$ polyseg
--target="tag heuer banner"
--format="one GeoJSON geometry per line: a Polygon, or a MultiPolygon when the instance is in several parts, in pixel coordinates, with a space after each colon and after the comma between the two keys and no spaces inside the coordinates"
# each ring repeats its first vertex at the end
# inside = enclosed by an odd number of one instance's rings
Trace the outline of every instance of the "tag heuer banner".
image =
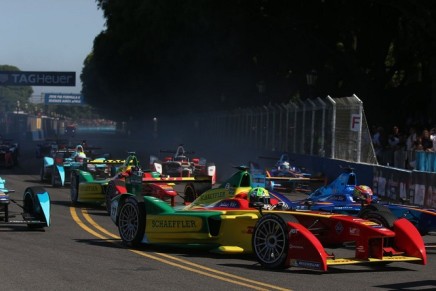
{"type": "Polygon", "coordinates": [[[40,72],[26,71],[0,71],[0,86],[65,86],[76,86],[76,72],[40,72]]]}

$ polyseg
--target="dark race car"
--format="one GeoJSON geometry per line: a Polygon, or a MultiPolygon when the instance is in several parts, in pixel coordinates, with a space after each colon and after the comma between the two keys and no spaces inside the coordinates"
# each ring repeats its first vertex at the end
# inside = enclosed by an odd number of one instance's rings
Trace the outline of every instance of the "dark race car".
{"type": "Polygon", "coordinates": [[[161,173],[163,176],[176,177],[191,177],[199,175],[203,176],[207,175],[212,177],[212,183],[215,184],[216,180],[216,167],[214,163],[208,162],[205,158],[193,157],[187,157],[190,155],[194,154],[194,152],[189,152],[184,149],[183,145],[179,145],[175,151],[167,150],[161,150],[160,153],[170,153],[174,155],[170,156],[166,156],[161,160],[154,156],[150,156],[150,165],[152,170],[157,171],[161,169],[161,173]],[[161,165],[161,168],[156,168],[156,164],[161,165]]]}
{"type": "Polygon", "coordinates": [[[47,139],[42,142],[38,144],[37,145],[35,152],[35,154],[37,158],[42,158],[46,156],[50,156],[53,151],[65,149],[68,147],[68,140],[62,139],[47,139]]]}
{"type": "Polygon", "coordinates": [[[4,167],[9,168],[13,167],[18,164],[19,148],[19,144],[11,139],[1,139],[0,142],[0,166],[4,167]]]}

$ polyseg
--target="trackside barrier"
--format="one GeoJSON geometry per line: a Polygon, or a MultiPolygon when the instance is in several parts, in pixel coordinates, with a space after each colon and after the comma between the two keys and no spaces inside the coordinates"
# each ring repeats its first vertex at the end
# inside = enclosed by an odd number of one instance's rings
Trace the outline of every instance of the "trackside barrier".
{"type": "Polygon", "coordinates": [[[436,172],[436,152],[415,151],[416,163],[416,170],[420,171],[431,172],[436,172]]]}
{"type": "Polygon", "coordinates": [[[418,171],[398,170],[400,169],[378,166],[374,167],[373,192],[380,197],[384,197],[396,201],[406,200],[406,203],[422,206],[429,208],[436,208],[436,175],[433,173],[418,171]]]}
{"type": "Polygon", "coordinates": [[[326,174],[327,184],[337,177],[342,171],[341,167],[347,166],[353,168],[357,176],[357,184],[362,185],[367,185],[371,187],[375,195],[384,200],[397,201],[405,200],[405,203],[421,206],[428,208],[436,208],[436,174],[429,172],[405,170],[392,167],[369,164],[350,162],[343,160],[332,159],[301,155],[291,154],[290,157],[298,167],[304,167],[313,174],[318,172],[326,174]]]}

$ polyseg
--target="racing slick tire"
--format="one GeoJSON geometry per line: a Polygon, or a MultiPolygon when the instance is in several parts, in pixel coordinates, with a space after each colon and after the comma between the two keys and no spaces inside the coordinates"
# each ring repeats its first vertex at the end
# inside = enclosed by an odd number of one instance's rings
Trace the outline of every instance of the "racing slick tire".
{"type": "MultiPolygon", "coordinates": [[[[45,188],[36,186],[34,187],[30,187],[26,189],[24,193],[23,210],[23,214],[30,216],[33,219],[44,221],[45,220],[44,216],[41,212],[40,208],[35,201],[36,197],[36,193],[46,192],[45,188]]],[[[31,223],[27,224],[28,228],[31,229],[39,229],[43,228],[47,226],[47,225],[46,221],[45,223],[31,223]]]]}
{"type": "Polygon", "coordinates": [[[70,193],[70,199],[73,204],[78,204],[78,200],[79,182],[78,176],[75,172],[71,173],[70,193]]]}
{"type": "Polygon", "coordinates": [[[109,181],[108,186],[105,193],[105,206],[107,211],[110,216],[111,212],[111,203],[112,199],[120,194],[116,187],[116,185],[124,185],[126,184],[122,181],[109,181]]]}
{"type": "Polygon", "coordinates": [[[254,228],[252,239],[252,245],[253,251],[259,263],[264,267],[268,269],[282,269],[287,268],[286,262],[290,241],[289,243],[287,222],[299,222],[294,216],[285,214],[266,214],[259,219],[254,228]]]}
{"type": "Polygon", "coordinates": [[[364,206],[360,212],[369,211],[383,211],[390,212],[389,208],[385,206],[380,204],[373,203],[365,206],[364,206]]]}
{"type": "Polygon", "coordinates": [[[190,184],[188,184],[185,186],[184,193],[184,202],[186,203],[190,203],[194,201],[198,196],[196,191],[194,185],[190,184]]]}
{"type": "Polygon", "coordinates": [[[51,178],[51,183],[52,187],[58,187],[62,186],[61,183],[61,179],[59,171],[58,171],[56,166],[53,166],[53,168],[51,178]]]}
{"type": "Polygon", "coordinates": [[[129,247],[135,247],[139,246],[144,236],[145,230],[145,210],[142,204],[139,203],[136,199],[132,197],[128,197],[122,204],[120,210],[118,218],[118,228],[120,236],[122,240],[123,244],[129,247]]]}
{"type": "Polygon", "coordinates": [[[392,213],[393,212],[383,210],[381,211],[368,210],[359,214],[359,217],[379,224],[389,229],[393,229],[394,223],[398,218],[392,213]]]}
{"type": "Polygon", "coordinates": [[[43,182],[45,181],[44,167],[43,166],[40,170],[40,181],[43,182]]]}

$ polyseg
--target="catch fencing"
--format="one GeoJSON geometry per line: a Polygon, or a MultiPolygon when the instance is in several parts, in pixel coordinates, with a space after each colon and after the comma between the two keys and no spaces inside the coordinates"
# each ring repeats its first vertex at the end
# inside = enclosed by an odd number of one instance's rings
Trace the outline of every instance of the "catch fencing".
{"type": "Polygon", "coordinates": [[[181,120],[179,124],[186,124],[180,128],[189,128],[189,136],[193,134],[198,138],[205,137],[213,139],[217,142],[225,140],[236,146],[254,147],[255,149],[276,152],[282,152],[323,157],[363,163],[377,164],[371,137],[364,113],[362,101],[355,95],[349,97],[335,98],[328,96],[324,98],[308,99],[304,101],[293,102],[249,108],[239,108],[229,111],[198,114],[192,115],[181,120]]]}

